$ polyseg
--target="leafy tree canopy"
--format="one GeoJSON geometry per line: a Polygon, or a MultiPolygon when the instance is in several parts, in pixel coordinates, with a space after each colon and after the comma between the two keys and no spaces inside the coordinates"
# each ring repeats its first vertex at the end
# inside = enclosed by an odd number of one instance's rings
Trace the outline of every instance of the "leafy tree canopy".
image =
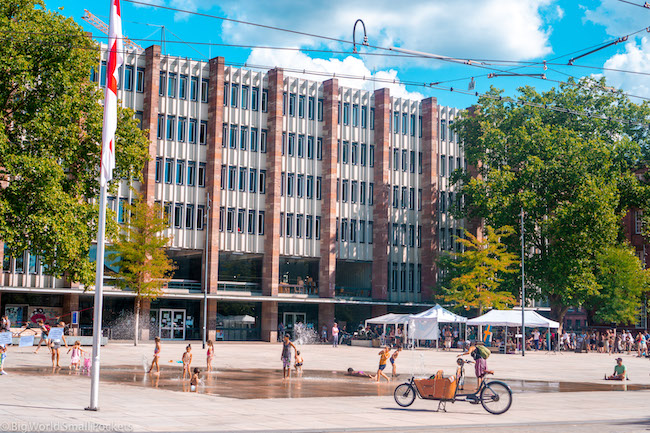
{"type": "MultiPolygon", "coordinates": [[[[90,244],[96,238],[98,209],[93,199],[98,195],[99,187],[98,181],[103,113],[103,92],[89,80],[90,71],[99,64],[99,48],[73,20],[47,9],[41,0],[0,1],[0,122],[0,237],[12,255],[17,256],[28,250],[37,255],[50,273],[59,276],[65,274],[72,280],[88,285],[93,282],[94,266],[88,259],[90,244]]],[[[119,109],[116,143],[116,163],[115,178],[140,178],[143,164],[148,157],[146,136],[139,129],[132,110],[119,109]]],[[[116,224],[109,218],[108,234],[116,234],[116,224]]]]}

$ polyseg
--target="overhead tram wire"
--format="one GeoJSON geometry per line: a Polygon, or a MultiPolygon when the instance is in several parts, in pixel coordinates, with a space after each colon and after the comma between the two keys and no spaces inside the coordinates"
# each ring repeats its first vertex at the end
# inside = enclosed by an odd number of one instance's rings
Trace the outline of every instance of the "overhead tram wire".
{"type": "Polygon", "coordinates": [[[646,9],[650,9],[650,3],[646,2],[643,5],[626,0],[618,0],[619,2],[628,4],[646,9]]]}
{"type": "MultiPolygon", "coordinates": [[[[484,93],[467,91],[456,89],[452,87],[448,88],[431,83],[413,81],[382,78],[332,73],[321,71],[312,71],[304,69],[286,68],[281,68],[285,71],[300,74],[306,74],[325,77],[336,78],[342,78],[354,80],[375,82],[387,84],[400,84],[462,94],[474,97],[484,97],[496,100],[509,102],[513,104],[533,107],[546,110],[570,114],[585,117],[617,122],[630,125],[635,125],[650,129],[650,122],[643,122],[626,119],[612,117],[602,113],[592,112],[584,112],[551,105],[534,103],[518,100],[512,97],[504,96],[492,95],[484,93]]],[[[75,46],[65,42],[58,43],[50,41],[36,41],[32,40],[27,42],[52,45],[56,45],[92,51],[101,51],[100,47],[75,46]]],[[[225,63],[229,66],[245,67],[252,69],[271,70],[274,66],[253,65],[245,63],[225,63]]],[[[8,38],[9,42],[14,38],[8,38]]]]}

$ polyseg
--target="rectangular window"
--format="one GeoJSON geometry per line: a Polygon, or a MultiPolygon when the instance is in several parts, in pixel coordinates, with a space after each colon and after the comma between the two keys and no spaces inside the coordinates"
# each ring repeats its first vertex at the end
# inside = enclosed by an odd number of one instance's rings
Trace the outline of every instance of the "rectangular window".
{"type": "Polygon", "coordinates": [[[367,129],[367,105],[366,107],[365,105],[361,107],[361,127],[365,129],[366,127],[367,129]]]}
{"type": "Polygon", "coordinates": [[[399,149],[395,148],[393,150],[393,170],[395,171],[399,170],[399,149]]]}
{"type": "Polygon", "coordinates": [[[367,146],[365,143],[361,143],[360,148],[360,165],[362,166],[366,166],[366,158],[367,146]]]}
{"type": "Polygon", "coordinates": [[[260,139],[260,152],[262,153],[266,153],[267,147],[267,130],[263,129],[261,132],[260,139]]]}
{"type": "Polygon", "coordinates": [[[258,234],[260,235],[264,235],[265,211],[259,211],[258,214],[258,234]]]}
{"type": "Polygon", "coordinates": [[[195,101],[197,100],[198,92],[198,77],[194,76],[192,76],[190,80],[190,100],[195,101]]]}
{"type": "Polygon", "coordinates": [[[348,103],[344,103],[343,106],[343,121],[344,125],[349,125],[350,108],[350,104],[348,103]]]}
{"type": "Polygon", "coordinates": [[[295,133],[289,133],[288,140],[288,155],[290,156],[294,156],[295,148],[295,133]]]}
{"type": "Polygon", "coordinates": [[[237,170],[237,167],[233,166],[229,166],[228,177],[228,189],[234,192],[235,188],[237,170]]]}
{"type": "Polygon", "coordinates": [[[235,216],[235,209],[233,208],[228,208],[226,219],[226,228],[227,232],[232,232],[234,231],[234,227],[235,221],[234,222],[235,216]]]}
{"type": "Polygon", "coordinates": [[[450,177],[453,173],[454,169],[454,158],[453,156],[449,156],[448,160],[449,162],[449,175],[450,177]]]}
{"type": "Polygon", "coordinates": [[[300,214],[299,214],[297,215],[296,216],[296,237],[298,238],[302,238],[303,229],[303,225],[304,215],[300,214]]]}
{"type": "Polygon", "coordinates": [[[197,120],[195,119],[190,119],[189,122],[189,128],[188,139],[189,143],[196,143],[197,125],[197,120]]]}
{"type": "Polygon", "coordinates": [[[242,86],[241,89],[241,108],[244,109],[248,109],[249,91],[249,87],[247,86],[242,86]]]}
{"type": "Polygon", "coordinates": [[[207,79],[202,79],[201,86],[201,102],[207,103],[208,102],[208,98],[209,80],[207,79]]]}
{"type": "Polygon", "coordinates": [[[177,76],[176,73],[169,73],[168,76],[167,88],[168,87],[167,93],[168,97],[172,98],[176,97],[177,76]]]}
{"type": "Polygon", "coordinates": [[[406,273],[407,275],[406,267],[406,263],[402,263],[401,266],[400,281],[401,285],[400,286],[401,292],[405,292],[406,290],[406,273]]]}
{"type": "Polygon", "coordinates": [[[246,183],[247,169],[243,167],[239,167],[239,172],[238,187],[239,191],[245,191],[246,189],[246,183]]]}
{"type": "Polygon", "coordinates": [[[321,218],[320,216],[316,216],[315,221],[315,239],[320,240],[321,238],[321,218]]]}
{"type": "Polygon", "coordinates": [[[253,87],[251,93],[251,110],[254,111],[258,111],[259,109],[259,100],[258,102],[259,96],[259,88],[257,87],[253,87]]]}
{"type": "Polygon", "coordinates": [[[317,160],[322,160],[322,139],[320,136],[317,140],[317,160]]]}
{"type": "Polygon", "coordinates": [[[176,185],[183,185],[184,181],[183,176],[184,178],[185,172],[185,162],[181,160],[177,160],[176,163],[176,185]]]}
{"type": "Polygon", "coordinates": [[[417,204],[418,202],[418,210],[421,211],[422,209],[422,189],[418,189],[417,204]]]}
{"type": "Polygon", "coordinates": [[[243,209],[238,209],[237,218],[237,233],[243,234],[245,229],[245,210],[243,209]]]}
{"type": "Polygon", "coordinates": [[[446,120],[444,119],[443,118],[440,122],[440,140],[443,140],[443,142],[446,138],[446,120]]]}
{"type": "Polygon", "coordinates": [[[634,234],[642,234],[643,228],[643,212],[641,211],[636,211],[634,212],[635,220],[634,218],[635,224],[634,234]]]}
{"type": "Polygon", "coordinates": [[[207,121],[200,121],[199,134],[199,144],[204,146],[207,142],[207,121]]]}
{"type": "MultiPolygon", "coordinates": [[[[160,70],[159,75],[159,96],[164,96],[165,92],[166,82],[166,72],[160,70]]],[[[104,68],[106,62],[102,62],[102,68],[104,68]]],[[[106,73],[102,73],[102,77],[105,77],[106,73]]]]}
{"type": "Polygon", "coordinates": [[[300,95],[299,97],[298,104],[298,114],[299,118],[304,118],[305,106],[305,97],[304,95],[300,95]]]}
{"type": "Polygon", "coordinates": [[[408,114],[406,113],[402,113],[402,133],[403,135],[407,135],[408,131],[408,114]]]}
{"type": "Polygon", "coordinates": [[[226,106],[228,105],[229,89],[229,84],[228,82],[224,82],[223,89],[223,105],[226,106]]]}
{"type": "Polygon", "coordinates": [[[166,202],[164,206],[164,213],[166,217],[168,227],[169,226],[173,226],[173,216],[174,218],[172,207],[172,203],[170,202],[166,202]]]}
{"type": "Polygon", "coordinates": [[[304,146],[305,136],[301,134],[301,135],[298,136],[297,152],[297,156],[300,158],[303,158],[304,156],[304,146]]]}
{"type": "Polygon", "coordinates": [[[375,115],[375,110],[372,106],[370,109],[370,129],[373,130],[375,125],[374,126],[375,119],[374,121],[375,115]]]}
{"type": "Polygon", "coordinates": [[[315,98],[313,97],[309,97],[308,102],[308,119],[310,120],[314,120],[315,106],[315,98]]]}
{"type": "Polygon", "coordinates": [[[313,176],[309,175],[307,177],[306,190],[306,194],[308,199],[312,199],[313,198],[314,178],[313,176]]]}
{"type": "Polygon", "coordinates": [[[258,129],[256,128],[251,128],[250,143],[250,151],[253,152],[257,152],[258,148],[258,129]]]}
{"type": "Polygon", "coordinates": [[[177,140],[180,142],[184,142],[185,140],[186,127],[187,121],[185,117],[179,117],[178,120],[178,129],[177,140]]]}
{"type": "Polygon", "coordinates": [[[321,189],[322,179],[321,177],[317,177],[316,180],[316,196],[317,200],[321,200],[321,189]]]}
{"type": "Polygon", "coordinates": [[[402,150],[401,159],[401,164],[403,173],[404,172],[408,171],[408,151],[406,150],[402,150]]]}
{"type": "Polygon", "coordinates": [[[174,140],[174,135],[176,119],[175,116],[172,116],[168,115],[166,119],[166,139],[170,141],[174,140]]]}
{"type": "Polygon", "coordinates": [[[133,66],[126,66],[125,70],[124,71],[124,90],[127,91],[132,91],[133,89],[133,80],[134,70],[133,66]]]}
{"type": "Polygon", "coordinates": [[[235,84],[236,83],[231,83],[231,93],[230,102],[232,107],[236,107],[238,106],[239,96],[239,85],[235,84]]]}
{"type": "Polygon", "coordinates": [[[398,134],[399,132],[399,112],[395,111],[394,113],[393,111],[393,133],[398,134]]]}
{"type": "Polygon", "coordinates": [[[423,125],[423,120],[422,116],[419,116],[418,119],[418,135],[421,139],[422,135],[423,125]]]}
{"type": "Polygon", "coordinates": [[[156,157],[155,176],[155,182],[159,184],[162,180],[162,157],[156,157]]]}
{"type": "Polygon", "coordinates": [[[224,231],[225,219],[225,208],[220,206],[219,228],[219,231],[222,232],[224,231]]]}
{"type": "Polygon", "coordinates": [[[409,292],[414,292],[415,280],[415,265],[413,264],[409,264],[409,268],[408,281],[409,292]]]}
{"type": "Polygon", "coordinates": [[[298,174],[297,177],[296,191],[297,197],[303,197],[304,193],[304,175],[302,174],[298,174]]]}
{"type": "Polygon", "coordinates": [[[288,237],[292,237],[293,235],[293,226],[294,214],[292,213],[287,213],[286,216],[286,225],[285,236],[288,237]]]}
{"type": "Polygon", "coordinates": [[[358,143],[354,143],[354,141],[351,146],[351,164],[353,165],[357,165],[358,161],[358,143]]]}
{"type": "Polygon", "coordinates": [[[341,223],[340,238],[342,242],[346,242],[347,241],[348,227],[348,221],[346,218],[342,218],[341,223]]]}
{"type": "Polygon", "coordinates": [[[369,183],[368,201],[368,205],[373,205],[374,203],[374,185],[373,183],[369,183]]]}
{"type": "Polygon", "coordinates": [[[257,184],[257,169],[252,169],[252,167],[249,171],[249,192],[254,193],[256,192],[257,184]]]}
{"type": "Polygon", "coordinates": [[[374,167],[374,149],[375,149],[374,145],[370,145],[369,148],[369,165],[370,167],[374,167]]]}
{"type": "Polygon", "coordinates": [[[285,132],[282,133],[281,142],[281,155],[285,155],[286,153],[286,139],[287,137],[285,132]]]}
{"type": "Polygon", "coordinates": [[[342,185],[342,191],[341,193],[343,203],[348,201],[348,180],[343,180],[342,185]]]}
{"type": "Polygon", "coordinates": [[[409,159],[410,165],[410,173],[415,173],[415,151],[410,151],[410,161],[409,159]]]}
{"type": "Polygon", "coordinates": [[[399,186],[393,186],[393,193],[392,202],[393,208],[398,208],[399,206],[399,186]]]}
{"type": "Polygon", "coordinates": [[[356,243],[357,241],[357,220],[355,219],[351,219],[350,222],[350,242],[356,243]]]}
{"type": "Polygon", "coordinates": [[[266,172],[266,170],[260,170],[260,172],[258,188],[260,194],[265,194],[266,172]]]}
{"type": "Polygon", "coordinates": [[[349,146],[349,142],[345,141],[343,141],[342,152],[342,160],[344,164],[347,164],[348,162],[349,146]]]}
{"type": "Polygon", "coordinates": [[[267,89],[263,89],[262,92],[262,99],[261,104],[262,112],[267,112],[268,110],[268,91],[267,89]]]}
{"type": "Polygon", "coordinates": [[[294,184],[295,174],[290,172],[287,176],[287,196],[292,197],[293,197],[294,191],[294,184]]]}
{"type": "Polygon", "coordinates": [[[373,221],[368,221],[368,242],[369,244],[373,244],[373,236],[374,232],[373,225],[373,221]]]}
{"type": "Polygon", "coordinates": [[[198,205],[197,207],[196,220],[196,229],[199,230],[204,230],[205,210],[205,206],[203,205],[198,205]]]}
{"type": "Polygon", "coordinates": [[[410,247],[414,247],[415,245],[415,229],[414,225],[410,224],[408,230],[408,246],[410,247]]]}
{"type": "Polygon", "coordinates": [[[221,167],[221,172],[220,187],[223,191],[224,190],[227,182],[227,165],[222,164],[221,167]]]}
{"type": "Polygon", "coordinates": [[[221,144],[223,148],[227,147],[227,144],[229,136],[228,130],[229,131],[228,125],[227,123],[223,123],[222,128],[222,137],[221,144]]]}
{"type": "Polygon", "coordinates": [[[410,117],[410,130],[411,134],[410,135],[414,137],[415,135],[415,121],[416,117],[413,113],[410,117]]]}
{"type": "Polygon", "coordinates": [[[366,202],[366,182],[361,182],[360,185],[360,189],[359,200],[360,204],[365,204],[366,202]]]}
{"type": "Polygon", "coordinates": [[[190,186],[195,186],[196,166],[196,162],[194,161],[188,161],[187,170],[187,185],[190,186]]]}
{"type": "Polygon", "coordinates": [[[409,191],[409,208],[410,210],[414,210],[415,208],[415,190],[414,188],[410,188],[409,191]]]}
{"type": "Polygon", "coordinates": [[[317,120],[319,121],[323,121],[323,99],[318,99],[317,104],[317,120]]]}
{"type": "Polygon", "coordinates": [[[282,211],[280,214],[280,231],[279,235],[280,237],[284,237],[285,227],[285,215],[282,211]]]}
{"type": "Polygon", "coordinates": [[[407,208],[408,202],[407,204],[408,196],[408,188],[406,187],[402,187],[401,192],[401,206],[403,209],[407,208]]]}
{"type": "Polygon", "coordinates": [[[392,238],[393,246],[398,246],[399,244],[399,225],[397,224],[392,224],[390,225],[392,232],[392,238]]]}
{"type": "Polygon", "coordinates": [[[190,204],[186,204],[185,215],[185,228],[190,230],[194,228],[194,205],[190,204]]]}
{"type": "Polygon", "coordinates": [[[248,128],[244,126],[243,125],[240,129],[240,149],[242,150],[246,150],[247,148],[248,132],[248,128]]]}
{"type": "Polygon", "coordinates": [[[306,222],[305,227],[306,229],[305,236],[308,240],[312,238],[312,232],[313,218],[311,215],[307,215],[306,218],[306,222]]]}
{"type": "Polygon", "coordinates": [[[359,223],[359,242],[361,243],[365,243],[366,239],[366,221],[364,220],[360,220],[359,223]]]}
{"type": "Polygon", "coordinates": [[[165,182],[166,184],[170,184],[172,183],[173,171],[173,159],[169,158],[168,157],[165,161],[165,182]]]}
{"type": "Polygon", "coordinates": [[[440,192],[440,201],[439,210],[441,213],[445,213],[446,211],[446,194],[443,190],[443,192],[440,192]]]}
{"type": "Polygon", "coordinates": [[[136,71],[136,92],[140,93],[144,92],[144,78],[145,72],[144,68],[137,68],[136,71]]]}
{"type": "Polygon", "coordinates": [[[118,220],[118,223],[123,224],[126,220],[125,215],[126,217],[126,210],[125,208],[127,203],[127,199],[125,198],[121,198],[119,199],[117,216],[118,220]]]}
{"type": "Polygon", "coordinates": [[[352,126],[356,127],[359,123],[359,107],[357,104],[353,104],[352,109],[352,126]]]}
{"type": "Polygon", "coordinates": [[[440,160],[440,176],[444,177],[445,175],[446,177],[446,157],[445,155],[441,155],[440,160]]]}
{"type": "Polygon", "coordinates": [[[307,158],[310,159],[314,159],[314,137],[312,136],[308,136],[307,139],[307,158]]]}
{"type": "Polygon", "coordinates": [[[358,182],[356,181],[352,181],[351,184],[350,199],[351,203],[355,203],[357,202],[357,198],[358,182]]]}
{"type": "Polygon", "coordinates": [[[179,84],[179,98],[182,99],[186,99],[187,97],[187,81],[188,77],[185,75],[180,75],[179,84]]]}
{"type": "Polygon", "coordinates": [[[135,110],[134,118],[136,119],[138,128],[142,130],[143,128],[143,111],[138,111],[140,110],[136,111],[135,110]]]}
{"type": "Polygon", "coordinates": [[[206,163],[199,163],[198,174],[198,186],[201,187],[205,187],[205,185],[206,163]]]}
{"type": "Polygon", "coordinates": [[[231,125],[230,127],[229,144],[229,148],[234,149],[237,147],[237,137],[238,129],[237,125],[231,125]]]}
{"type": "Polygon", "coordinates": [[[295,117],[296,105],[296,95],[292,93],[290,94],[289,95],[289,116],[294,117],[295,117]]]}
{"type": "Polygon", "coordinates": [[[423,173],[423,165],[422,167],[423,159],[423,154],[422,152],[418,152],[418,173],[421,174],[423,173]]]}
{"type": "Polygon", "coordinates": [[[179,203],[176,203],[174,209],[174,227],[179,229],[183,227],[183,204],[179,203]]]}
{"type": "Polygon", "coordinates": [[[256,213],[256,211],[254,210],[249,210],[248,212],[247,229],[247,233],[250,234],[255,234],[256,213]]]}

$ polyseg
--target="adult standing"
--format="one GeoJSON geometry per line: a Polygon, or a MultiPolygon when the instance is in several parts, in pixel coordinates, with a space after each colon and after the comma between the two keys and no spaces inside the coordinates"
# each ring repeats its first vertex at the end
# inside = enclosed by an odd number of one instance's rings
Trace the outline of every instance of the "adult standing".
{"type": "Polygon", "coordinates": [[[536,328],[535,328],[532,333],[534,347],[537,352],[540,348],[540,333],[538,329],[536,328]]]}
{"type": "Polygon", "coordinates": [[[11,327],[11,322],[7,315],[5,314],[2,318],[0,328],[2,331],[3,332],[9,332],[11,327]]]}
{"type": "Polygon", "coordinates": [[[283,337],[285,333],[285,328],[283,322],[279,322],[278,327],[278,332],[277,341],[280,342],[283,340],[283,337]]]}
{"type": "Polygon", "coordinates": [[[332,339],[333,347],[338,347],[339,330],[338,326],[336,322],[335,321],[332,327],[332,339]]]}
{"type": "Polygon", "coordinates": [[[60,367],[60,350],[62,341],[67,350],[68,346],[64,335],[65,331],[65,323],[61,321],[56,328],[63,328],[64,332],[61,336],[61,339],[55,338],[57,339],[50,340],[50,344],[52,361],[52,367],[60,367]]]}

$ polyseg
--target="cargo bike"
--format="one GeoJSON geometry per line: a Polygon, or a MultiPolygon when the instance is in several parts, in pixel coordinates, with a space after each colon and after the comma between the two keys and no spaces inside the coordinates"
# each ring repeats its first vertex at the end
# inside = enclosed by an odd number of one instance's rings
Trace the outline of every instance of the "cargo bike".
{"type": "Polygon", "coordinates": [[[497,415],[502,414],[509,410],[512,403],[512,391],[506,383],[499,381],[490,381],[484,379],[478,389],[472,393],[462,393],[465,375],[464,371],[465,365],[474,363],[460,358],[456,361],[458,365],[455,376],[444,377],[442,370],[438,371],[435,375],[427,379],[417,379],[413,377],[407,382],[397,386],[394,392],[394,398],[397,404],[403,407],[408,407],[419,397],[426,400],[434,400],[439,402],[436,412],[441,410],[446,412],[446,406],[448,402],[454,403],[458,401],[481,405],[489,413],[497,415]]]}

